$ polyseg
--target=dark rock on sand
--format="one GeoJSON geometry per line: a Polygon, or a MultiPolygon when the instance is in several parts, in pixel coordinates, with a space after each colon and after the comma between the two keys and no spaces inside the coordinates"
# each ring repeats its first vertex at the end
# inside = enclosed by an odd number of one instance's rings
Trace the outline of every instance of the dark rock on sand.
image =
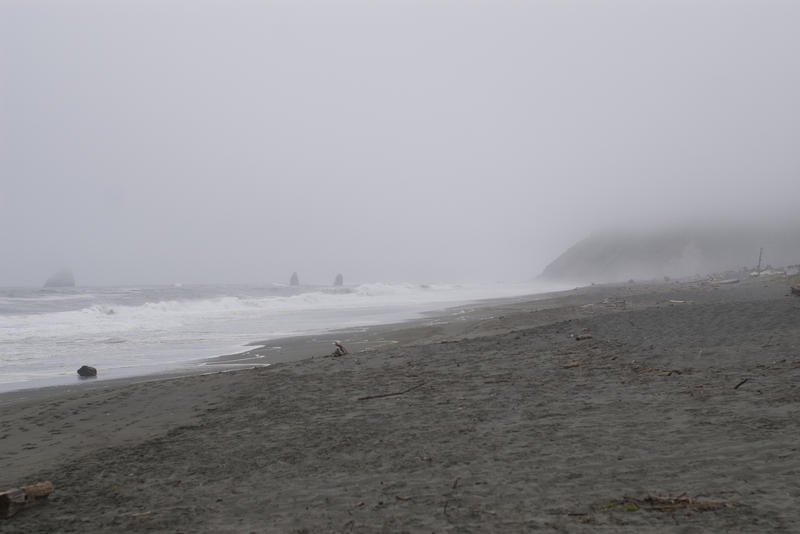
{"type": "Polygon", "coordinates": [[[47,279],[44,285],[45,288],[64,287],[75,287],[75,282],[73,274],[70,269],[62,269],[47,279]]]}
{"type": "Polygon", "coordinates": [[[82,377],[86,378],[91,377],[97,377],[97,372],[96,368],[84,365],[78,369],[77,373],[82,377]]]}

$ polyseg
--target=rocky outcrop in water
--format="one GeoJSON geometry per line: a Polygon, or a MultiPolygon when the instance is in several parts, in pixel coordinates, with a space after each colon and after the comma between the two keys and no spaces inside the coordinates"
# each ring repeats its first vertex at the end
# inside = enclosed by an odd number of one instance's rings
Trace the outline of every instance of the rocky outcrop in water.
{"type": "Polygon", "coordinates": [[[342,286],[343,284],[343,276],[341,273],[336,275],[333,285],[336,286],[342,286]]]}
{"type": "Polygon", "coordinates": [[[75,287],[75,282],[73,274],[70,269],[63,269],[47,279],[44,285],[45,288],[71,287],[75,287]]]}
{"type": "Polygon", "coordinates": [[[290,285],[293,286],[298,286],[299,284],[299,278],[297,272],[294,272],[291,276],[290,281],[290,285]]]}

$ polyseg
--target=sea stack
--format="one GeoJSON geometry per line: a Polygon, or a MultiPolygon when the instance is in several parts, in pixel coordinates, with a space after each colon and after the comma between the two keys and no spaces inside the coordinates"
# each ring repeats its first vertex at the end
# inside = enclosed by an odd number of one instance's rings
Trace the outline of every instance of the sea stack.
{"type": "Polygon", "coordinates": [[[336,275],[333,285],[336,286],[342,286],[343,284],[343,275],[340,273],[336,275]]]}
{"type": "Polygon", "coordinates": [[[75,287],[75,282],[73,274],[70,269],[62,269],[46,280],[44,287],[47,288],[75,287]]]}
{"type": "Polygon", "coordinates": [[[294,272],[291,276],[290,281],[290,285],[293,286],[298,286],[299,284],[299,278],[297,272],[294,272]]]}

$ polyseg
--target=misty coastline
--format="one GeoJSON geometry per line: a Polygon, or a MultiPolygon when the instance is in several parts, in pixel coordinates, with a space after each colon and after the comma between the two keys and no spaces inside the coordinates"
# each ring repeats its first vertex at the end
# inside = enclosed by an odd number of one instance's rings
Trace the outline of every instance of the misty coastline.
{"type": "MultiPolygon", "coordinates": [[[[797,420],[791,416],[798,368],[794,349],[800,341],[795,317],[800,301],[788,293],[787,281],[770,278],[718,285],[709,281],[596,285],[534,298],[519,297],[476,308],[462,321],[431,320],[335,334],[355,351],[338,358],[307,358],[268,366],[69,389],[51,389],[1,397],[0,429],[15,428],[0,440],[0,483],[10,487],[32,480],[50,479],[56,487],[47,504],[24,511],[2,525],[9,533],[69,529],[85,532],[179,530],[189,525],[194,532],[351,529],[355,531],[476,529],[494,531],[559,528],[587,532],[606,527],[618,532],[707,530],[720,531],[789,531],[800,519],[794,506],[797,420]],[[374,344],[359,345],[360,334],[374,344]]],[[[305,340],[306,347],[324,348],[323,340],[305,340]]]]}
{"type": "Polygon", "coordinates": [[[545,280],[571,281],[581,283],[613,283],[631,280],[650,281],[664,278],[687,279],[709,277],[723,273],[745,277],[762,270],[783,269],[800,265],[800,224],[787,224],[780,226],[761,224],[720,223],[697,225],[676,225],[654,230],[635,230],[598,232],[571,246],[545,267],[539,278],[545,280]]]}
{"type": "Polygon", "coordinates": [[[523,532],[796,532],[800,523],[800,208],[800,0],[514,0],[422,2],[195,0],[142,1],[0,0],[0,530],[5,534],[40,532],[112,533],[523,532]],[[36,481],[52,481],[52,495],[36,495],[36,481]]]}

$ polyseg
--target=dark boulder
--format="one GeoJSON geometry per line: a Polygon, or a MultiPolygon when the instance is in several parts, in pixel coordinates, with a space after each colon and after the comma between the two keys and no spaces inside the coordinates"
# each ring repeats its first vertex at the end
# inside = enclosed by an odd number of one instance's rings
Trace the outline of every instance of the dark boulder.
{"type": "Polygon", "coordinates": [[[80,367],[77,372],[79,376],[86,378],[93,377],[97,377],[97,372],[96,368],[84,365],[84,366],[80,367]]]}

